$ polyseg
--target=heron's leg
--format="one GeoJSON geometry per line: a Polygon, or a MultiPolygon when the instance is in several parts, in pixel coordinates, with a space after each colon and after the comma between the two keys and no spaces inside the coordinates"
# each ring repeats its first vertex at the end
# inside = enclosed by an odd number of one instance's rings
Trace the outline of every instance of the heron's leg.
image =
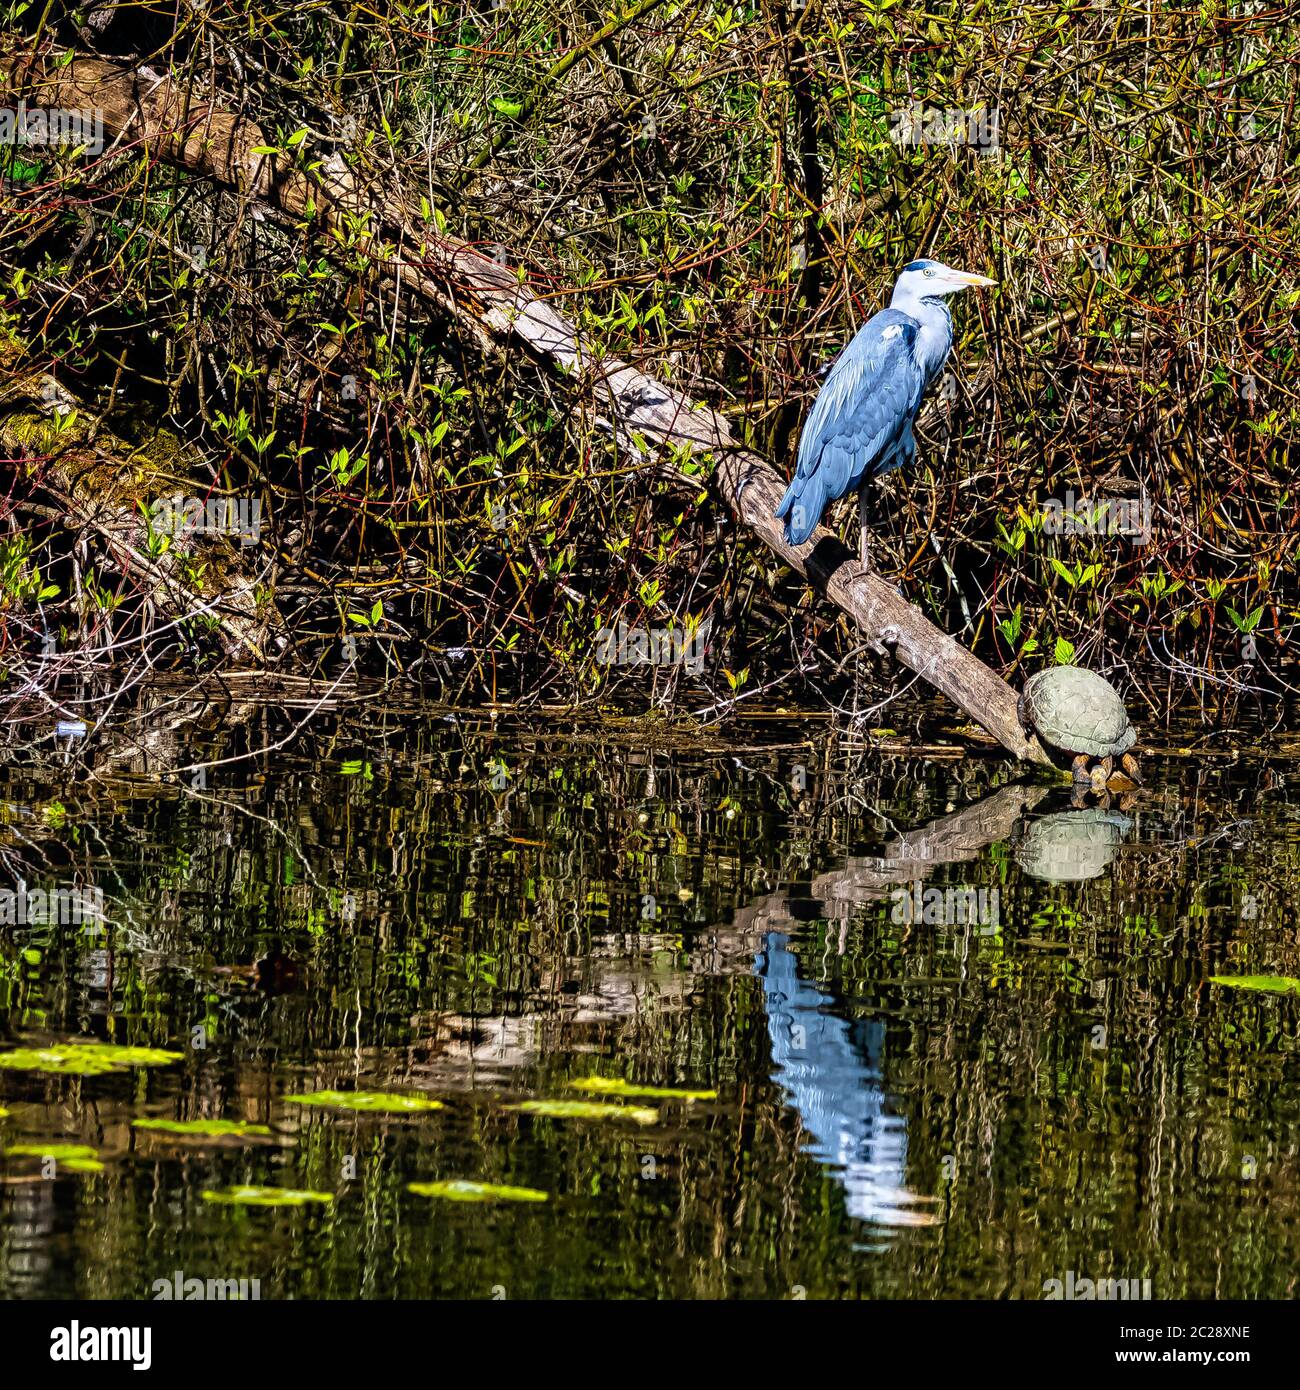
{"type": "Polygon", "coordinates": [[[871,500],[870,494],[872,483],[869,473],[865,473],[858,487],[860,535],[859,557],[864,568],[870,568],[869,547],[870,532],[871,500]]]}

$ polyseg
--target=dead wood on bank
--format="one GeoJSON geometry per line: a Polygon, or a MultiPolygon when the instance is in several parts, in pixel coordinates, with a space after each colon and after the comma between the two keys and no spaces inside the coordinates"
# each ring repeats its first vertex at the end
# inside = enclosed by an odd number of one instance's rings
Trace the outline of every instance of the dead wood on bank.
{"type": "Polygon", "coordinates": [[[65,65],[13,59],[0,68],[5,88],[46,106],[101,110],[107,139],[136,141],[167,162],[208,177],[297,219],[319,218],[325,228],[342,228],[346,218],[369,217],[372,253],[386,272],[452,317],[485,352],[519,341],[590,394],[607,414],[606,426],[645,461],[658,446],[684,448],[713,458],[712,484],[743,524],[769,548],[854,620],[869,642],[889,648],[901,662],[939,690],[1020,760],[1051,764],[1037,740],[1027,736],[1018,719],[1016,694],[1004,680],[911,605],[882,576],[864,569],[825,527],[802,547],[788,547],[773,514],[783,482],[768,461],[738,444],[722,416],[620,360],[591,354],[578,331],[552,305],[519,282],[514,272],[420,222],[404,205],[371,197],[337,153],[305,172],[284,155],[253,152],[268,143],[257,124],[200,101],[162,72],[76,57],[65,65]]]}

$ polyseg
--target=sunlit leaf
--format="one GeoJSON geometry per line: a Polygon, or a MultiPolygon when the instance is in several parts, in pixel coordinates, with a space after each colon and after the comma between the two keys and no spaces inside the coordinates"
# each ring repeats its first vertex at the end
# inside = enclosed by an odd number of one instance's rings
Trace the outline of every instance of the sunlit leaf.
{"type": "Polygon", "coordinates": [[[215,1137],[257,1135],[269,1136],[272,1132],[269,1126],[250,1122],[215,1119],[182,1121],[149,1118],[132,1120],[133,1127],[138,1129],[202,1137],[215,1137]]]}
{"type": "Polygon", "coordinates": [[[334,1194],[316,1191],[244,1185],[217,1190],[204,1190],[201,1197],[205,1201],[217,1204],[265,1207],[301,1207],[312,1203],[327,1204],[334,1202],[334,1194]]]}
{"type": "Polygon", "coordinates": [[[1300,979],[1284,976],[1257,975],[1253,976],[1210,976],[1211,982],[1225,987],[1274,993],[1300,993],[1300,979]]]}
{"type": "Polygon", "coordinates": [[[99,1172],[104,1170],[104,1165],[99,1159],[97,1150],[91,1146],[76,1144],[30,1142],[9,1146],[5,1151],[7,1156],[23,1156],[55,1160],[59,1167],[70,1172],[99,1172]]]}
{"type": "Polygon", "coordinates": [[[423,1095],[360,1091],[344,1092],[329,1090],[285,1096],[284,1100],[290,1103],[355,1111],[381,1113],[407,1113],[438,1110],[444,1108],[443,1103],[423,1095]]]}
{"type": "Polygon", "coordinates": [[[643,1125],[655,1123],[659,1117],[658,1110],[653,1108],[574,1100],[532,1100],[511,1105],[506,1108],[531,1114],[557,1118],[590,1119],[616,1119],[631,1120],[643,1125]]]}
{"type": "Polygon", "coordinates": [[[672,1100],[682,1100],[692,1102],[699,1100],[712,1100],[717,1098],[717,1091],[712,1089],[697,1090],[669,1088],[635,1084],[622,1079],[593,1075],[569,1082],[570,1088],[590,1093],[672,1100]]]}
{"type": "Polygon", "coordinates": [[[116,1072],[128,1067],[164,1065],[185,1058],[183,1053],[153,1048],[78,1042],[52,1045],[41,1048],[18,1048],[0,1054],[0,1068],[61,1074],[94,1075],[116,1072]]]}
{"type": "Polygon", "coordinates": [[[541,1190],[525,1187],[491,1184],[465,1180],[447,1180],[449,1181],[417,1182],[408,1184],[408,1190],[418,1195],[462,1202],[483,1202],[506,1201],[529,1203],[549,1201],[549,1194],[541,1190]]]}

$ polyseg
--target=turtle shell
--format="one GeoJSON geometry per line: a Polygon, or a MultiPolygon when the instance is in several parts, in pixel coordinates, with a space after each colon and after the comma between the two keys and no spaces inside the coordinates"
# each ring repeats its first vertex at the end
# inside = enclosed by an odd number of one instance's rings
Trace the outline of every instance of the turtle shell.
{"type": "Polygon", "coordinates": [[[1026,873],[1043,880],[1055,882],[1080,882],[1097,877],[1110,865],[1124,837],[1132,827],[1132,821],[1124,815],[1094,807],[1035,818],[1016,850],[1016,859],[1026,873]]]}
{"type": "Polygon", "coordinates": [[[1131,747],[1137,739],[1120,696],[1108,681],[1093,672],[1075,666],[1061,665],[1038,672],[1026,681],[1019,704],[1021,722],[1052,747],[1073,754],[1084,754],[1098,758],[1121,755],[1131,747]]]}

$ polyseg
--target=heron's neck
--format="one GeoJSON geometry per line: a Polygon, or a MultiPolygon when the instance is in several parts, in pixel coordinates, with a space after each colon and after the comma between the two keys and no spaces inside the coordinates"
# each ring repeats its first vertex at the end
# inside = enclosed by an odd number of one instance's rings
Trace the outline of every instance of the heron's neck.
{"type": "Polygon", "coordinates": [[[953,331],[951,316],[945,300],[939,296],[927,297],[903,290],[896,289],[889,306],[916,320],[920,326],[914,349],[915,356],[925,376],[927,384],[940,373],[952,347],[953,331]]]}

